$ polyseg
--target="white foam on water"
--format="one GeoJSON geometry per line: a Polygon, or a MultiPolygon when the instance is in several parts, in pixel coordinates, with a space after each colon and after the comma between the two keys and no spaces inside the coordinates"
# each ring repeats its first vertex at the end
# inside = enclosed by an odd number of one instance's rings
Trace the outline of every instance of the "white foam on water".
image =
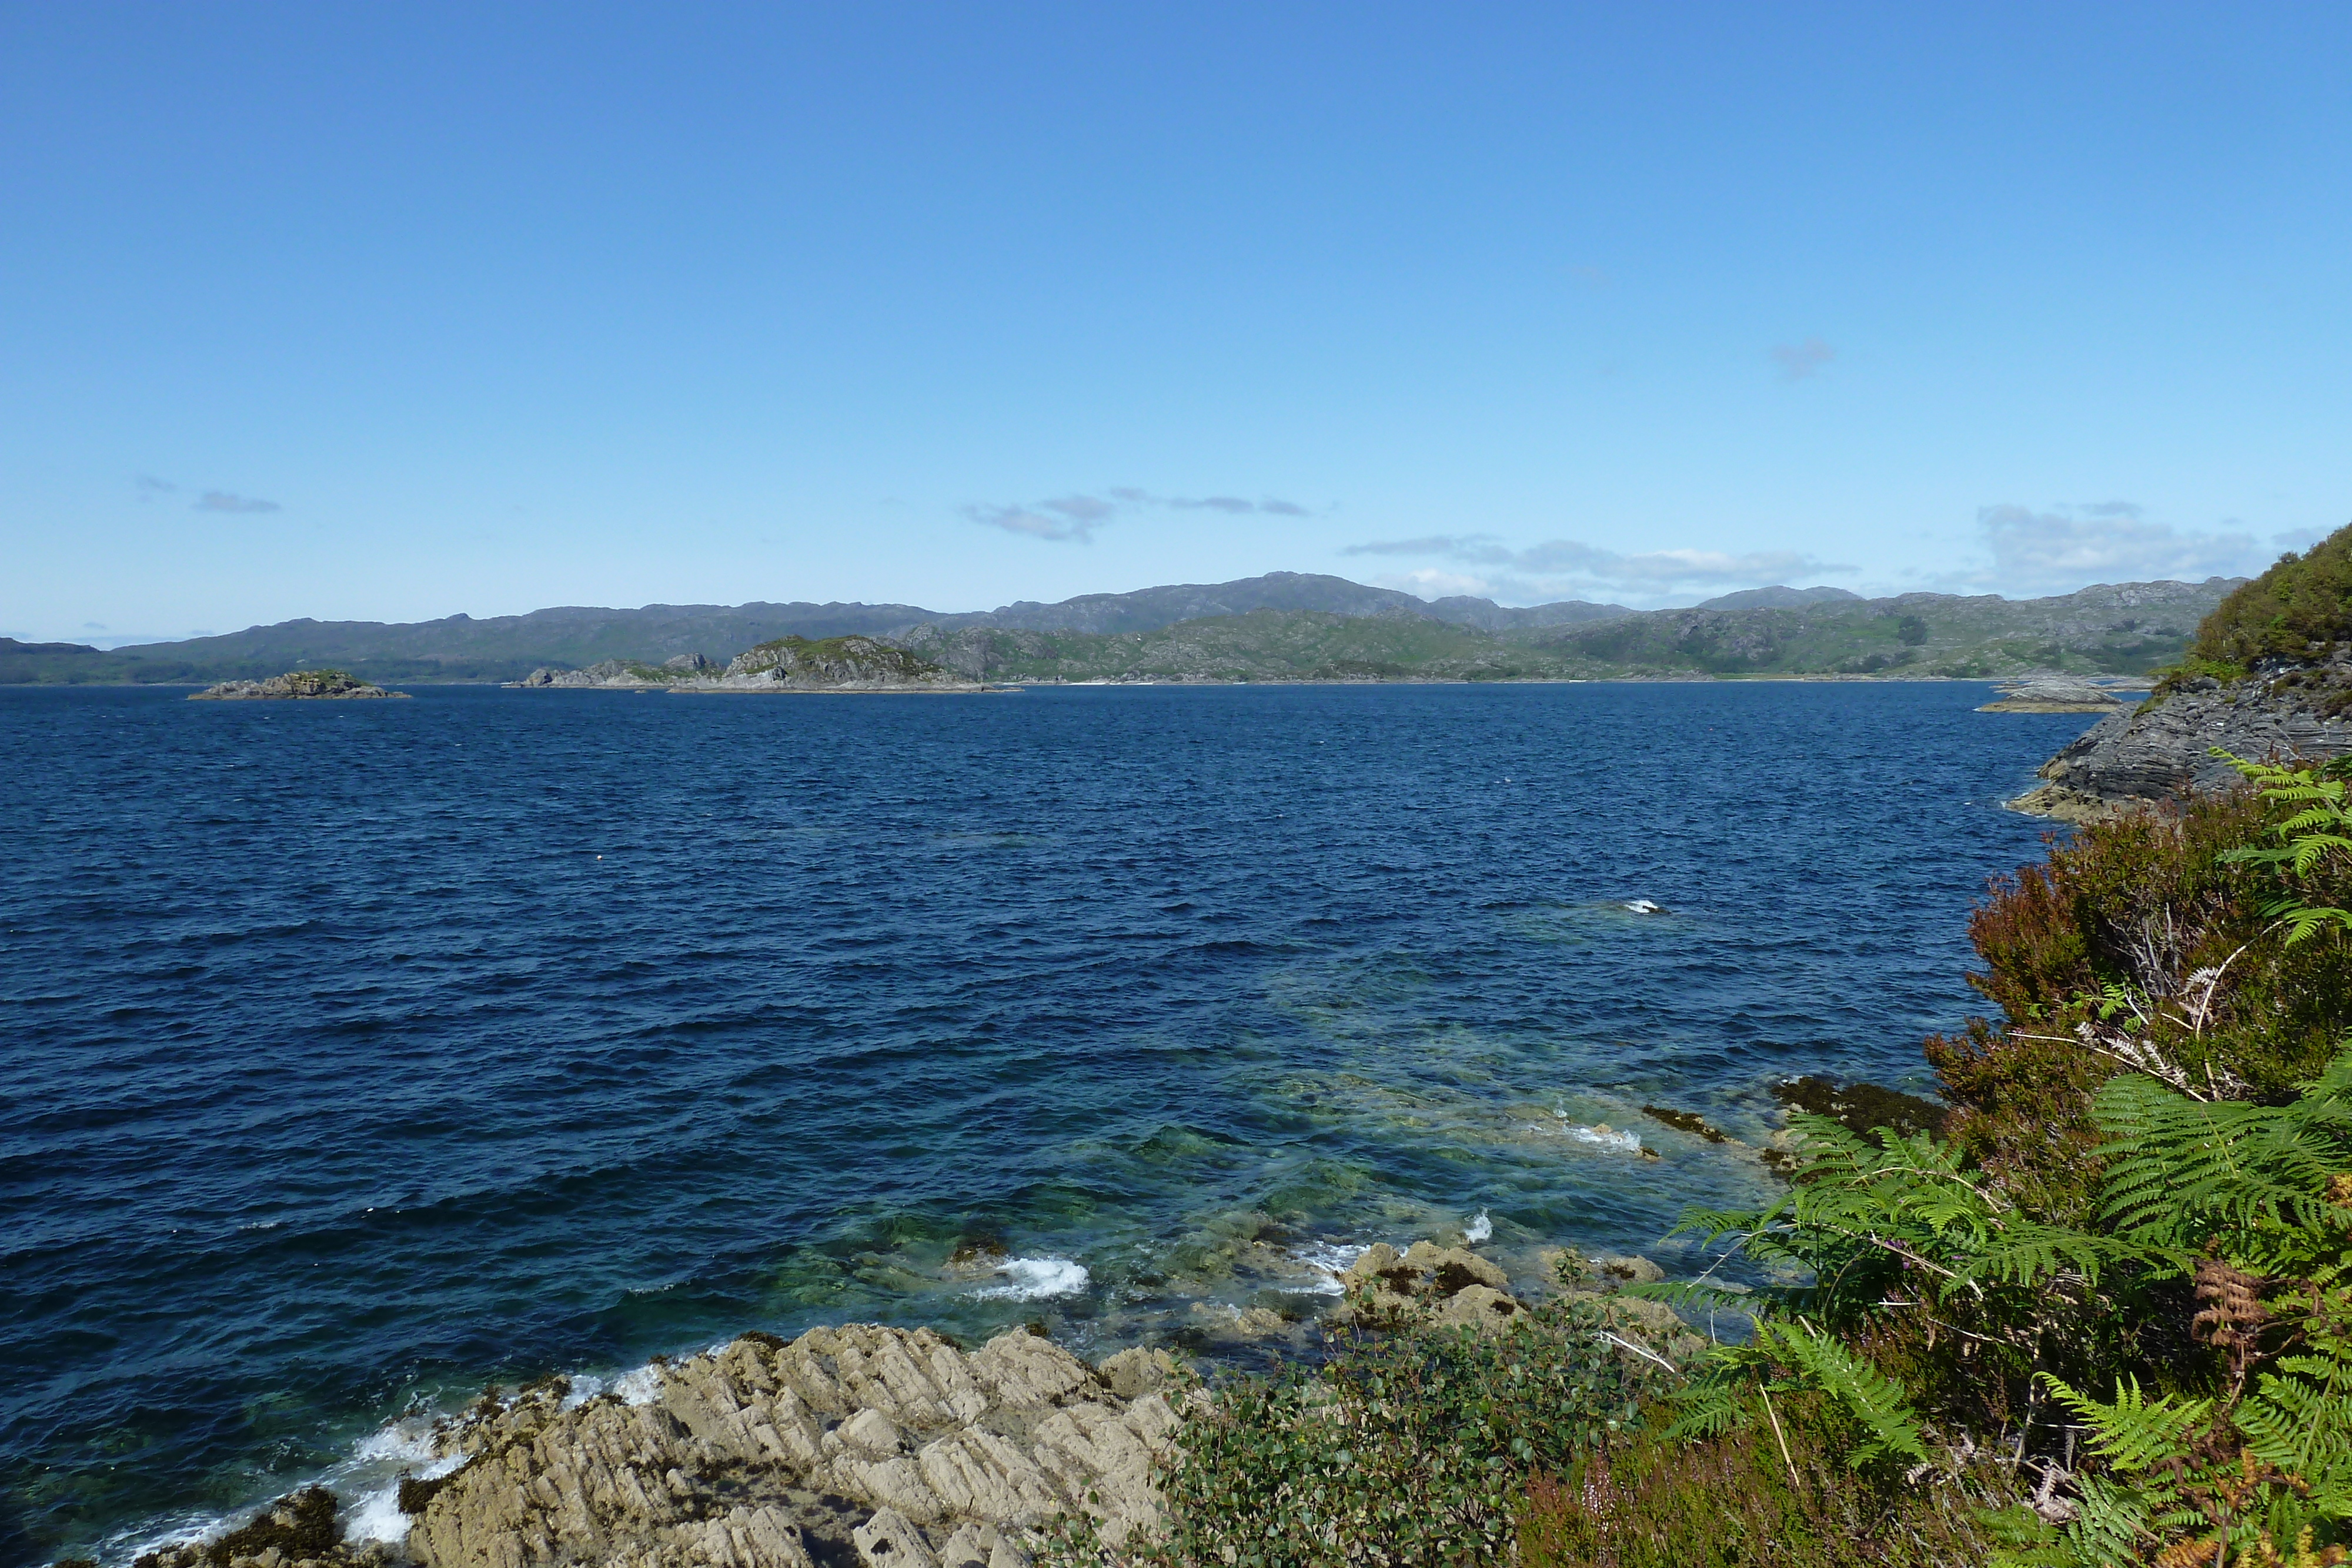
{"type": "Polygon", "coordinates": [[[1369,1250],[1368,1245],[1318,1241],[1302,1244],[1288,1250],[1288,1256],[1322,1275],[1309,1288],[1314,1293],[1340,1295],[1345,1292],[1339,1278],[1369,1250]]]}
{"type": "Polygon", "coordinates": [[[1638,1154],[1643,1146],[1639,1134],[1629,1131],[1615,1131],[1604,1124],[1593,1126],[1571,1124],[1565,1130],[1568,1136],[1576,1141],[1601,1147],[1638,1154]]]}
{"type": "MultiPolygon", "coordinates": [[[[399,1481],[404,1476],[428,1480],[450,1474],[466,1463],[463,1452],[436,1453],[434,1412],[424,1409],[396,1418],[357,1438],[345,1459],[307,1480],[281,1485],[268,1495],[228,1513],[188,1513],[167,1519],[152,1519],[101,1541],[96,1549],[103,1561],[131,1561],[150,1551],[214,1539],[249,1520],[274,1498],[312,1483],[326,1487],[342,1501],[341,1519],[349,1540],[401,1546],[413,1521],[398,1508],[399,1481]]],[[[661,1368],[651,1363],[611,1380],[591,1375],[572,1375],[562,1408],[574,1409],[610,1389],[632,1405],[644,1405],[658,1397],[661,1368]]]]}
{"type": "Polygon", "coordinates": [[[661,1368],[650,1363],[615,1379],[611,1385],[612,1391],[626,1405],[634,1407],[649,1405],[658,1397],[660,1390],[661,1368]]]}
{"type": "Polygon", "coordinates": [[[104,1538],[98,1543],[95,1553],[101,1561],[131,1562],[150,1552],[199,1542],[225,1532],[235,1521],[232,1517],[191,1512],[168,1524],[152,1521],[104,1538]]]}
{"type": "Polygon", "coordinates": [[[434,1458],[430,1421],[417,1416],[394,1420],[358,1441],[353,1451],[353,1460],[363,1463],[372,1461],[431,1462],[434,1458]]]}
{"type": "Polygon", "coordinates": [[[1024,1301],[1042,1300],[1080,1293],[1091,1283],[1087,1269],[1071,1260],[1050,1258],[1011,1258],[996,1266],[995,1274],[1007,1278],[1008,1283],[982,1288],[971,1293],[978,1298],[1024,1301]]]}
{"type": "Polygon", "coordinates": [[[1487,1211],[1482,1208],[1477,1217],[1467,1225],[1465,1234],[1466,1241],[1473,1245],[1491,1239],[1493,1233],[1493,1225],[1487,1211]]]}

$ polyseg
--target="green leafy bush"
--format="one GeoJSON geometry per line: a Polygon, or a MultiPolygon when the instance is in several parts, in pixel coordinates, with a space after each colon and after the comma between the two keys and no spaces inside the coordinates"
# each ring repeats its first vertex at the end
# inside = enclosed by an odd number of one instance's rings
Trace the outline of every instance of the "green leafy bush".
{"type": "Polygon", "coordinates": [[[2301,555],[2291,552],[2264,572],[2229,595],[2201,623],[2190,651],[2191,657],[2219,665],[2248,668],[2263,660],[2305,660],[2352,641],[2352,527],[2347,525],[2301,555]]]}
{"type": "Polygon", "coordinates": [[[1235,1568],[1350,1563],[1430,1564],[1501,1560],[1514,1542],[1528,1477],[1565,1471],[1605,1438],[1638,1427],[1644,1397],[1680,1380],[1667,1368],[1624,1346],[1635,1341],[1591,1304],[1555,1301],[1517,1315],[1500,1331],[1423,1326],[1339,1343],[1320,1368],[1292,1367],[1269,1379],[1240,1379],[1193,1403],[1176,1441],[1180,1457],[1160,1479],[1168,1525],[1162,1539],[1111,1552],[1073,1520],[1048,1556],[1056,1563],[1229,1564],[1235,1568]]]}

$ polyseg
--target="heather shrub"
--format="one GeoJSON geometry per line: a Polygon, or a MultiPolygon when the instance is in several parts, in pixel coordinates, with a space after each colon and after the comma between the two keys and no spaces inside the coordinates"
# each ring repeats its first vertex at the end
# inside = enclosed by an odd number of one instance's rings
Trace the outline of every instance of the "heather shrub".
{"type": "Polygon", "coordinates": [[[1978,1518],[1982,1509],[2011,1500],[1997,1470],[1973,1474],[1959,1485],[1931,1492],[1903,1484],[1899,1477],[1853,1473],[1843,1457],[1859,1437],[1855,1426],[1820,1396],[1801,1394],[1777,1401],[1769,1425],[1759,1415],[1751,1428],[1693,1442],[1662,1437],[1654,1430],[1597,1448],[1561,1479],[1540,1474],[1530,1481],[1518,1539],[1521,1568],[1902,1568],[1982,1561],[1994,1544],[1978,1518]]]}
{"type": "MultiPolygon", "coordinates": [[[[2097,1134],[2088,1116],[2093,1091],[2117,1071],[2147,1071],[2227,1095],[2281,1100],[2320,1071],[2352,1020],[2352,956],[2339,936],[2294,943],[2276,915],[2283,883],[2276,868],[2226,858],[2265,839],[2288,809],[2246,789],[2189,801],[2081,829],[2070,843],[2053,840],[2047,860],[1999,881],[1972,917],[1969,934],[1985,967],[1969,979],[2005,1016],[1926,1044],[1952,1105],[1947,1134],[2025,1207],[2053,1219],[2086,1223],[2098,1188],[2097,1134]]],[[[2310,904],[2352,904],[2352,867],[2340,860],[2315,864],[2295,885],[2310,904]]]]}

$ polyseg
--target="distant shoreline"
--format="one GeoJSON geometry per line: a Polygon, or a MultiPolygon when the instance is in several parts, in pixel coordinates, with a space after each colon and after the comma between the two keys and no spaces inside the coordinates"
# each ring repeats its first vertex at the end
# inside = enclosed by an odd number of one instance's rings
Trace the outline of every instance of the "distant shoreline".
{"type": "MultiPolygon", "coordinates": [[[[1359,679],[1187,679],[1067,681],[1051,677],[1019,679],[965,687],[908,687],[864,688],[667,686],[655,685],[522,688],[514,682],[471,679],[439,680],[385,677],[398,687],[555,690],[589,693],[782,695],[1006,695],[1035,689],[1129,689],[1142,687],[1230,688],[1247,687],[1493,686],[1814,684],[1841,685],[2007,685],[2014,677],[1770,673],[1751,674],[1673,674],[1644,675],[1503,677],[1481,680],[1410,676],[1359,679]]],[[[0,683],[0,690],[201,690],[217,683],[193,681],[27,682],[0,683]]],[[[2151,688],[2147,676],[2113,677],[2114,691],[2144,693],[2151,688]]]]}

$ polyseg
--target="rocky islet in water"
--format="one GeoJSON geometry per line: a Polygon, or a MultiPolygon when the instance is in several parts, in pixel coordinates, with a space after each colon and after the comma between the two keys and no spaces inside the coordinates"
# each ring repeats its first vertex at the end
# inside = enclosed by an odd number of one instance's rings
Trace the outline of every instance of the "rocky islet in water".
{"type": "Polygon", "coordinates": [[[219,683],[191,695],[190,700],[333,700],[406,698],[409,694],[385,689],[340,670],[294,671],[260,680],[235,680],[219,683]]]}

